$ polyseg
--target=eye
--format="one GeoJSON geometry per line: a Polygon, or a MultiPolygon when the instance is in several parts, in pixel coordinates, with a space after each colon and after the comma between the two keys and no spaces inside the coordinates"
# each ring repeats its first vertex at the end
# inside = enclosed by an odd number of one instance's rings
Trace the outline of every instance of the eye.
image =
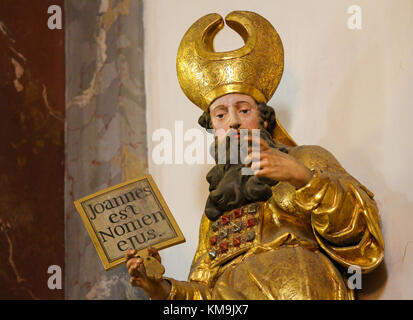
{"type": "Polygon", "coordinates": [[[216,117],[220,119],[223,119],[225,115],[224,113],[218,113],[220,114],[216,114],[216,117]]]}
{"type": "Polygon", "coordinates": [[[251,110],[248,109],[241,109],[241,113],[246,114],[251,110]]]}

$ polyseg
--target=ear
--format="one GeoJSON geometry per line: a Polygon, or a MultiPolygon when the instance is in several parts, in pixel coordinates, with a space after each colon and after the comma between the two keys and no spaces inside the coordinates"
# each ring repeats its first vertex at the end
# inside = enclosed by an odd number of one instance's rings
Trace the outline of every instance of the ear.
{"type": "Polygon", "coordinates": [[[268,125],[268,121],[264,121],[264,128],[267,129],[268,125]]]}

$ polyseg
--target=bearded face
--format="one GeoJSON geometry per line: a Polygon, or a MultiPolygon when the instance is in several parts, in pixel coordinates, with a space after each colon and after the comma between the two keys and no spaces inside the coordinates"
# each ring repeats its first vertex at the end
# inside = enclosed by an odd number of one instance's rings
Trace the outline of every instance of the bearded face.
{"type": "MultiPolygon", "coordinates": [[[[250,203],[265,201],[269,199],[272,195],[271,187],[278,182],[268,178],[245,174],[246,166],[240,161],[246,157],[248,149],[247,140],[244,144],[243,134],[239,135],[240,130],[230,130],[223,140],[215,139],[215,143],[211,145],[210,151],[214,157],[217,164],[211,169],[207,175],[207,180],[210,184],[209,189],[210,193],[206,203],[205,212],[206,216],[211,220],[215,221],[225,212],[244,206],[250,203]]],[[[261,138],[267,142],[270,147],[276,148],[283,152],[288,153],[286,149],[277,147],[267,130],[257,130],[261,138]]],[[[247,133],[251,134],[251,131],[247,133]]]]}

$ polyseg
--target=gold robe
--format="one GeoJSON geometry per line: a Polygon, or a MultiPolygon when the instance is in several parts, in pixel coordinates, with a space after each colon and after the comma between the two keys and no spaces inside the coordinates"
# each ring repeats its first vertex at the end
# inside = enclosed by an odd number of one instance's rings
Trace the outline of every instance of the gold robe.
{"type": "Polygon", "coordinates": [[[350,265],[359,266],[364,274],[372,270],[380,264],[384,255],[384,240],[381,232],[378,212],[372,193],[344,170],[335,158],[326,150],[317,146],[288,147],[289,154],[299,160],[313,172],[313,178],[307,185],[297,190],[289,183],[281,182],[273,187],[273,195],[268,201],[225,213],[215,224],[203,215],[200,226],[199,243],[187,282],[166,278],[171,282],[172,288],[168,299],[186,300],[213,299],[354,299],[353,291],[348,289],[345,272],[350,265]]]}

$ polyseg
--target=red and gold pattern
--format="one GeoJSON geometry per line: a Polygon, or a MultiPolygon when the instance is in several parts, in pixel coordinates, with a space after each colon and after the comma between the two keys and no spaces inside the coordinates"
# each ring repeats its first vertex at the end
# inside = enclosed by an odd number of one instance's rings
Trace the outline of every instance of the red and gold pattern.
{"type": "Polygon", "coordinates": [[[222,263],[224,260],[228,260],[250,248],[256,238],[258,232],[260,217],[260,204],[254,204],[256,203],[235,209],[221,216],[218,220],[211,224],[211,227],[209,231],[210,246],[209,255],[211,261],[214,260],[212,264],[222,263]]]}

